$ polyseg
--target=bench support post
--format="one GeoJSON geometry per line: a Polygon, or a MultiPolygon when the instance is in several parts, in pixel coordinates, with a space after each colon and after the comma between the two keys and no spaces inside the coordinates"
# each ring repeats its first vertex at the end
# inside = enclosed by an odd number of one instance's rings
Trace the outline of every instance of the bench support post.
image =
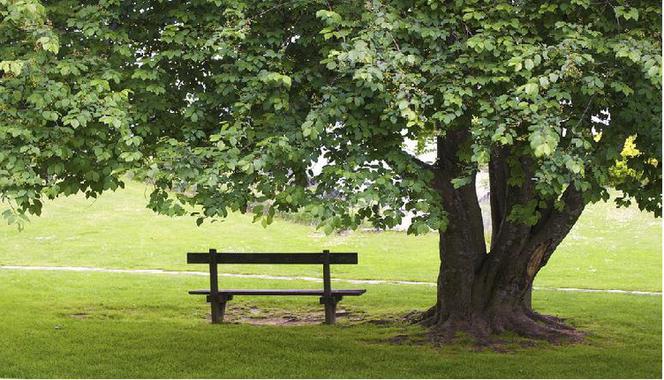
{"type": "Polygon", "coordinates": [[[331,293],[331,285],[330,262],[330,254],[329,250],[323,250],[324,259],[323,264],[323,283],[324,287],[323,292],[323,296],[321,299],[321,303],[324,303],[325,307],[325,324],[334,324],[336,320],[336,303],[331,293]]]}
{"type": "Polygon", "coordinates": [[[336,324],[336,313],[337,303],[341,301],[342,296],[332,296],[328,297],[324,296],[320,298],[320,304],[324,304],[325,316],[325,324],[336,324]]]}
{"type": "Polygon", "coordinates": [[[326,303],[325,306],[325,323],[328,324],[335,324],[336,322],[336,303],[331,302],[333,303],[326,303]]]}
{"type": "Polygon", "coordinates": [[[210,295],[207,296],[207,301],[210,302],[213,312],[212,323],[220,323],[224,321],[225,312],[226,306],[228,301],[232,300],[233,296],[225,294],[220,294],[222,295],[218,295],[215,302],[214,298],[210,295]]]}
{"type": "Polygon", "coordinates": [[[214,324],[222,322],[225,309],[225,301],[223,305],[219,302],[218,291],[218,284],[217,261],[217,253],[216,249],[209,249],[210,259],[209,267],[210,279],[210,294],[211,316],[211,322],[214,324]]]}

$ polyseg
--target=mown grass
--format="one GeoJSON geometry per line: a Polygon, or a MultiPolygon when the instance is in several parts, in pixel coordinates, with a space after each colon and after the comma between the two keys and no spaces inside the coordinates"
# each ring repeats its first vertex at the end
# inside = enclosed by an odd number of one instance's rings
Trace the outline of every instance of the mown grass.
{"type": "MultiPolygon", "coordinates": [[[[435,287],[423,285],[354,285],[335,280],[336,287],[367,287],[366,295],[344,299],[340,308],[350,313],[337,326],[311,325],[254,326],[245,321],[286,316],[320,320],[323,313],[316,297],[264,297],[236,298],[230,305],[228,319],[245,322],[213,326],[208,323],[209,306],[200,297],[188,296],[186,290],[207,287],[206,276],[24,271],[2,270],[0,274],[0,377],[190,378],[235,377],[546,377],[566,378],[661,377],[661,297],[571,293],[535,290],[534,305],[539,311],[564,317],[589,335],[582,344],[559,346],[506,336],[498,351],[460,343],[437,347],[420,343],[425,330],[399,321],[409,312],[430,307],[435,297],[435,287]]],[[[351,278],[435,281],[438,263],[436,234],[414,237],[397,232],[355,232],[326,236],[305,225],[280,220],[267,229],[251,222],[249,216],[233,214],[224,222],[195,227],[193,219],[157,216],[144,208],[146,191],[143,184],[130,183],[127,189],[91,201],[79,196],[47,202],[43,217],[33,220],[22,233],[11,227],[0,227],[0,265],[40,265],[189,270],[206,271],[205,266],[185,265],[186,250],[280,251],[331,250],[360,252],[360,265],[333,267],[333,278],[351,278]]],[[[538,278],[536,286],[661,290],[661,239],[659,221],[634,209],[616,211],[610,204],[592,205],[538,278]]],[[[320,277],[319,266],[223,266],[221,272],[320,277]]],[[[320,283],[221,277],[223,287],[252,288],[289,288],[320,287],[320,283]]]]}
{"type": "MultiPolygon", "coordinates": [[[[310,226],[279,220],[266,229],[251,222],[251,215],[233,214],[223,222],[196,227],[192,217],[172,218],[155,215],[145,207],[149,187],[130,181],[126,190],[106,194],[95,200],[77,196],[46,202],[43,217],[35,218],[21,233],[11,226],[0,226],[0,238],[4,243],[0,250],[0,265],[71,265],[113,268],[155,268],[179,270],[202,270],[198,266],[186,265],[184,253],[188,251],[205,251],[211,247],[224,251],[315,251],[326,249],[337,251],[356,251],[360,253],[360,265],[338,266],[332,270],[336,278],[417,280],[434,282],[438,271],[437,234],[414,237],[401,232],[351,232],[327,236],[310,226]]],[[[590,206],[548,264],[537,277],[535,285],[541,287],[567,287],[661,291],[662,275],[660,220],[633,208],[616,210],[611,203],[590,206]]],[[[228,266],[221,268],[224,273],[265,273],[273,275],[319,276],[319,267],[263,266],[228,266]]]]}
{"type": "MultiPolygon", "coordinates": [[[[436,289],[426,286],[369,285],[365,296],[345,299],[341,305],[354,316],[364,316],[362,321],[350,322],[344,317],[337,326],[256,326],[245,324],[210,325],[207,321],[208,307],[201,298],[187,295],[186,290],[205,286],[206,278],[193,276],[23,271],[0,270],[0,327],[0,377],[119,378],[167,377],[176,378],[256,377],[260,378],[311,377],[485,378],[490,377],[620,378],[661,378],[661,297],[534,291],[534,306],[544,312],[569,317],[569,322],[589,333],[584,343],[564,346],[536,342],[534,347],[522,346],[523,341],[506,337],[510,344],[503,346],[504,352],[457,344],[440,347],[407,343],[391,343],[398,336],[416,337],[424,333],[421,328],[396,322],[385,325],[373,324],[370,320],[400,316],[411,310],[429,306],[436,289]]],[[[319,311],[316,297],[253,297],[233,300],[229,315],[246,314],[249,306],[263,310],[265,315],[287,312],[298,316],[319,311]]],[[[297,282],[225,278],[223,283],[232,287],[310,287],[318,284],[297,282]]],[[[353,286],[339,282],[338,286],[353,286]]]]}

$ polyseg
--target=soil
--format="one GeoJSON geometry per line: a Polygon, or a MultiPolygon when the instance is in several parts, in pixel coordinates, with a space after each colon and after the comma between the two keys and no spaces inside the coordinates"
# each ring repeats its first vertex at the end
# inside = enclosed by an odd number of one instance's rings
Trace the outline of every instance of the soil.
{"type": "MultiPolygon", "coordinates": [[[[291,311],[276,309],[265,309],[252,305],[234,305],[230,304],[227,308],[224,321],[226,323],[257,325],[288,326],[317,325],[324,323],[324,312],[321,310],[309,310],[291,311]]],[[[344,309],[338,309],[336,314],[338,322],[354,324],[365,320],[365,316],[361,313],[357,313],[344,309]]],[[[206,317],[210,320],[209,313],[206,317]]]]}

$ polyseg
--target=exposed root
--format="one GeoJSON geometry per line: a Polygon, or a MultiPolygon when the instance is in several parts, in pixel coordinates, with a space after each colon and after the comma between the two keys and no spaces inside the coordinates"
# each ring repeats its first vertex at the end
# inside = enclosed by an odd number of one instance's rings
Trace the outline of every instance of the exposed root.
{"type": "Polygon", "coordinates": [[[434,306],[423,312],[418,312],[410,313],[405,316],[405,320],[412,324],[420,324],[426,327],[430,327],[435,325],[438,319],[437,313],[436,306],[434,306]]]}
{"type": "Polygon", "coordinates": [[[530,318],[562,330],[575,330],[575,328],[565,323],[563,319],[554,316],[546,315],[541,314],[531,310],[526,310],[526,313],[530,318]]]}
{"type": "Polygon", "coordinates": [[[477,320],[472,321],[453,319],[448,319],[442,323],[436,324],[431,327],[427,335],[430,341],[436,345],[443,345],[459,339],[463,340],[465,338],[470,339],[470,343],[481,346],[491,346],[494,342],[491,336],[491,332],[486,324],[477,320]]]}
{"type": "Polygon", "coordinates": [[[526,313],[520,313],[512,316],[509,321],[510,330],[524,337],[545,340],[554,343],[561,343],[566,341],[573,343],[582,341],[584,334],[570,326],[565,325],[555,320],[549,320],[543,316],[533,318],[526,313]]]}
{"type": "Polygon", "coordinates": [[[500,333],[513,332],[522,337],[550,342],[559,344],[564,342],[575,343],[583,340],[584,334],[573,327],[566,324],[559,318],[544,315],[528,310],[512,310],[508,312],[494,313],[488,318],[449,318],[444,319],[439,315],[428,316],[429,310],[419,316],[427,316],[427,318],[421,318],[419,323],[429,328],[428,336],[431,342],[437,345],[445,344],[464,335],[472,338],[475,344],[483,346],[493,346],[499,342],[496,338],[500,333]]]}

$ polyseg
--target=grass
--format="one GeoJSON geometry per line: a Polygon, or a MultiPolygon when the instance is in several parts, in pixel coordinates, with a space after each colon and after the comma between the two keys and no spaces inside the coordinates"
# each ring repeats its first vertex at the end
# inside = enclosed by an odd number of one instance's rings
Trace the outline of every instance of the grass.
{"type": "MultiPolygon", "coordinates": [[[[226,221],[196,227],[192,217],[172,218],[155,215],[145,207],[148,188],[142,184],[130,182],[125,190],[106,194],[95,200],[77,196],[46,202],[43,217],[35,218],[21,233],[11,226],[0,226],[0,238],[4,243],[0,250],[0,265],[18,265],[93,266],[109,268],[140,268],[182,270],[202,270],[198,266],[186,265],[184,252],[206,250],[213,247],[221,251],[317,251],[326,248],[335,251],[356,251],[360,253],[360,265],[338,266],[332,270],[335,278],[381,279],[407,280],[435,282],[438,268],[437,235],[409,236],[401,232],[351,232],[327,236],[310,226],[279,220],[266,229],[251,222],[251,215],[232,214],[226,221]]],[[[541,287],[566,287],[661,291],[662,275],[660,220],[635,208],[616,210],[612,204],[603,203],[590,206],[547,265],[537,277],[535,285],[541,287]]],[[[265,273],[276,275],[320,276],[318,267],[266,266],[238,266],[226,265],[221,270],[227,273],[265,273]]]]}
{"type": "MultiPolygon", "coordinates": [[[[515,378],[662,378],[662,297],[534,290],[535,309],[563,317],[589,335],[582,344],[559,346],[506,335],[500,352],[460,343],[437,347],[418,343],[425,330],[399,321],[403,314],[432,305],[436,287],[424,285],[368,285],[365,296],[344,298],[340,307],[350,313],[336,326],[309,324],[304,326],[235,324],[209,325],[209,308],[202,298],[187,295],[186,290],[207,287],[206,276],[0,270],[0,377],[99,378],[322,377],[515,378]]],[[[398,232],[353,232],[327,236],[306,225],[280,220],[265,230],[248,216],[233,214],[225,222],[195,226],[193,218],[171,218],[155,215],[144,207],[148,190],[139,183],[129,183],[127,189],[92,200],[77,196],[46,202],[44,213],[21,232],[10,226],[0,226],[0,265],[92,266],[106,268],[134,268],[206,271],[205,266],[185,265],[185,251],[205,251],[212,246],[222,251],[304,251],[308,250],[359,251],[360,265],[332,267],[337,287],[358,287],[342,279],[373,279],[435,281],[438,264],[436,234],[414,237],[398,232]]],[[[536,280],[536,286],[661,291],[662,274],[660,221],[633,208],[618,211],[610,204],[591,205],[536,280]]],[[[316,297],[239,297],[231,302],[227,315],[231,320],[260,321],[288,316],[320,320],[323,313],[316,297]]],[[[320,277],[319,266],[223,266],[221,272],[320,277]]],[[[242,288],[319,287],[318,283],[223,277],[222,286],[242,288]]]]}
{"type": "MultiPolygon", "coordinates": [[[[390,343],[393,338],[402,335],[415,336],[423,332],[420,328],[399,323],[376,325],[366,321],[353,323],[343,321],[337,326],[255,326],[243,324],[209,325],[206,319],[208,307],[200,297],[187,296],[184,290],[204,286],[206,278],[189,276],[1,271],[0,325],[5,326],[0,338],[0,377],[123,378],[297,377],[302,378],[337,377],[398,377],[402,378],[463,377],[652,378],[661,378],[661,297],[621,295],[575,294],[538,290],[534,294],[535,307],[545,312],[567,316],[573,324],[590,333],[584,344],[565,346],[537,343],[535,348],[514,343],[505,347],[506,353],[486,349],[476,353],[472,346],[452,345],[440,348],[424,345],[390,343]]],[[[369,285],[366,296],[342,301],[342,305],[354,315],[365,315],[367,319],[399,314],[428,305],[436,289],[426,286],[369,285]]],[[[301,314],[320,309],[314,297],[268,298],[255,297],[233,301],[234,306],[257,306],[271,312],[278,310],[301,314]]],[[[233,287],[284,287],[284,281],[227,279],[233,287]]],[[[287,281],[286,286],[312,286],[308,284],[287,281]]]]}

